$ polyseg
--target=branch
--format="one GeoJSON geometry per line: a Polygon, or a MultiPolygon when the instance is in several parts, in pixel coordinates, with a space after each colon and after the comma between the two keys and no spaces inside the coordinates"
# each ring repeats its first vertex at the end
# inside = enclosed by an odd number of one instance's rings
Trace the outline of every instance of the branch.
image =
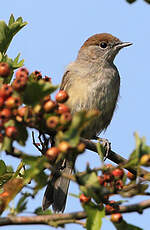
{"type": "MultiPolygon", "coordinates": [[[[111,150],[110,150],[107,158],[117,164],[122,164],[122,166],[128,163],[128,161],[124,158],[118,154],[111,150]]],[[[81,142],[83,142],[86,146],[86,148],[97,153],[98,153],[96,144],[90,140],[82,138],[81,137],[81,142]]],[[[129,167],[125,167],[125,169],[126,169],[135,175],[137,174],[137,173],[136,169],[129,167]]],[[[139,176],[143,177],[146,173],[147,173],[149,172],[145,170],[141,168],[140,167],[140,172],[139,176]]]]}
{"type": "MultiPolygon", "coordinates": [[[[4,217],[0,218],[0,226],[11,225],[21,225],[38,224],[42,224],[54,226],[60,226],[64,224],[71,223],[77,223],[83,225],[84,225],[84,223],[78,220],[84,219],[87,217],[86,212],[82,211],[80,212],[76,212],[65,214],[55,214],[49,215],[29,216],[12,216],[4,217]]],[[[121,213],[125,213],[136,212],[140,214],[142,214],[143,210],[149,208],[150,206],[150,200],[146,200],[139,203],[124,206],[120,206],[119,212],[121,213]]],[[[115,212],[106,212],[106,215],[110,215],[111,214],[115,212]]]]}

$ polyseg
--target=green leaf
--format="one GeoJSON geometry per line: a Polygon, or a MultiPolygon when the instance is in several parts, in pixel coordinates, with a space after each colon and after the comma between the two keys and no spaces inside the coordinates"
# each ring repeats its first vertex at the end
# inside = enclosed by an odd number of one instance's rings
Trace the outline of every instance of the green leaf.
{"type": "Polygon", "coordinates": [[[16,139],[19,144],[23,146],[25,146],[26,141],[28,137],[28,133],[26,127],[23,125],[19,123],[18,124],[17,122],[16,127],[18,131],[18,134],[16,139]]]}
{"type": "Polygon", "coordinates": [[[2,160],[0,160],[0,176],[4,174],[7,170],[7,168],[4,161],[2,160]]]}
{"type": "Polygon", "coordinates": [[[32,81],[28,83],[26,88],[25,88],[23,96],[23,100],[25,104],[34,106],[39,103],[42,99],[44,97],[49,94],[50,94],[56,90],[57,88],[57,86],[53,86],[51,83],[43,81],[44,80],[40,80],[38,81],[32,81]]]}
{"type": "Polygon", "coordinates": [[[20,17],[19,17],[16,22],[13,15],[11,15],[9,21],[8,26],[4,21],[0,21],[0,53],[1,51],[4,55],[5,54],[12,40],[16,33],[20,31],[22,27],[23,28],[27,23],[28,22],[23,22],[22,18],[20,17]]]}
{"type": "Polygon", "coordinates": [[[49,209],[48,209],[44,211],[43,211],[41,207],[39,207],[35,209],[34,213],[37,215],[51,215],[52,213],[53,212],[49,209]]]}
{"type": "Polygon", "coordinates": [[[127,223],[127,222],[123,220],[119,223],[116,223],[112,222],[114,226],[115,226],[117,230],[142,230],[142,229],[138,227],[127,223]]]}
{"type": "Polygon", "coordinates": [[[104,196],[109,194],[108,188],[107,190],[105,187],[100,185],[98,179],[97,174],[94,172],[88,172],[85,174],[80,176],[76,176],[77,180],[77,181],[80,186],[81,191],[87,196],[89,196],[93,198],[97,203],[99,203],[103,200],[102,199],[104,196]]]}
{"type": "Polygon", "coordinates": [[[12,150],[12,139],[6,136],[5,135],[3,142],[1,149],[1,150],[11,152],[12,150]]]}
{"type": "Polygon", "coordinates": [[[15,18],[14,18],[13,14],[11,14],[8,25],[9,26],[15,22],[15,18]]]}
{"type": "Polygon", "coordinates": [[[102,223],[102,217],[103,219],[105,215],[105,211],[103,206],[101,209],[100,205],[95,205],[95,204],[91,202],[82,206],[84,207],[84,208],[87,214],[87,219],[86,224],[87,230],[100,230],[102,223]]]}
{"type": "Polygon", "coordinates": [[[16,69],[22,67],[24,64],[24,59],[23,59],[19,61],[20,56],[20,52],[14,60],[12,60],[11,65],[13,69],[16,69]]]}
{"type": "Polygon", "coordinates": [[[1,51],[0,54],[0,62],[1,62],[3,57],[1,51]]]}
{"type": "Polygon", "coordinates": [[[27,206],[27,200],[26,199],[31,195],[28,193],[24,193],[20,199],[19,200],[15,209],[16,214],[21,213],[25,210],[26,210],[27,206]]]}

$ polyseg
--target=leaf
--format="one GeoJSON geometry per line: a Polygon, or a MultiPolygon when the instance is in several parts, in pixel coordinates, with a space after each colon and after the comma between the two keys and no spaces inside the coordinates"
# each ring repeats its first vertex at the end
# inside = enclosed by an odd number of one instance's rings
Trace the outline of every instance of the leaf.
{"type": "Polygon", "coordinates": [[[76,176],[77,181],[80,186],[81,191],[87,196],[89,196],[93,198],[97,203],[99,203],[103,200],[102,199],[104,196],[109,194],[108,188],[107,190],[106,187],[100,185],[98,179],[97,174],[94,172],[88,172],[85,174],[80,176],[76,176]]]}
{"type": "Polygon", "coordinates": [[[23,146],[25,146],[26,141],[28,137],[28,133],[26,127],[23,125],[19,123],[18,124],[17,122],[16,127],[18,130],[19,131],[16,139],[19,144],[23,146]]]}
{"type": "Polygon", "coordinates": [[[100,230],[102,223],[102,217],[103,219],[105,215],[105,211],[103,206],[101,209],[100,205],[95,205],[95,204],[91,202],[82,206],[84,207],[84,208],[87,214],[87,219],[86,224],[87,230],[100,230]]]}
{"type": "Polygon", "coordinates": [[[112,222],[114,226],[115,226],[117,230],[124,230],[122,229],[127,230],[144,230],[141,228],[127,223],[127,222],[123,220],[119,223],[116,223],[112,222]]]}
{"type": "Polygon", "coordinates": [[[11,65],[13,69],[16,69],[22,67],[24,63],[24,59],[23,59],[19,61],[20,56],[20,52],[15,59],[11,61],[11,65]]]}
{"type": "Polygon", "coordinates": [[[24,180],[20,178],[13,178],[11,179],[7,182],[5,183],[3,187],[3,191],[0,195],[0,204],[1,202],[0,209],[0,214],[5,210],[8,204],[16,195],[16,194],[20,192],[24,185],[24,180]]]}
{"type": "Polygon", "coordinates": [[[51,215],[52,213],[53,212],[49,209],[48,209],[44,211],[43,211],[41,207],[39,207],[35,209],[34,213],[37,215],[51,215]]]}
{"type": "Polygon", "coordinates": [[[2,160],[0,160],[0,176],[4,174],[7,170],[7,168],[4,161],[2,160]]]}
{"type": "Polygon", "coordinates": [[[44,80],[41,80],[37,81],[32,81],[28,83],[26,88],[25,88],[23,96],[23,100],[25,104],[34,106],[40,102],[43,97],[47,95],[52,93],[53,92],[57,89],[57,86],[53,86],[51,83],[43,81],[44,80]]]}
{"type": "Polygon", "coordinates": [[[3,144],[2,145],[1,150],[11,152],[12,150],[12,139],[6,136],[5,136],[3,140],[3,144]]]}
{"type": "Polygon", "coordinates": [[[31,195],[28,193],[24,193],[20,199],[19,200],[15,209],[16,214],[23,212],[25,209],[26,211],[27,201],[26,199],[31,195]]]}
{"type": "Polygon", "coordinates": [[[14,18],[13,14],[11,14],[8,25],[9,26],[15,22],[15,18],[14,18]]]}
{"type": "Polygon", "coordinates": [[[23,28],[27,23],[28,22],[23,22],[22,18],[20,17],[19,17],[16,22],[13,15],[11,15],[9,21],[8,26],[4,21],[0,21],[0,53],[1,51],[4,55],[5,54],[12,40],[16,33],[20,31],[22,27],[23,28]]]}

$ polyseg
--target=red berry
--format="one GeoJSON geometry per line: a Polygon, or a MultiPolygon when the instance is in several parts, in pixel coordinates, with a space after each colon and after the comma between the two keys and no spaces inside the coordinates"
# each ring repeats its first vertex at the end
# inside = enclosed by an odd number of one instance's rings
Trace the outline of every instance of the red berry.
{"type": "Polygon", "coordinates": [[[70,123],[71,119],[72,121],[72,117],[70,113],[71,112],[65,112],[67,113],[63,113],[60,118],[60,123],[63,125],[68,125],[66,124],[70,123]]]}
{"type": "Polygon", "coordinates": [[[80,143],[77,145],[77,149],[78,153],[83,153],[85,151],[85,147],[86,147],[84,143],[80,142],[82,143],[80,143]]]}
{"type": "Polygon", "coordinates": [[[17,70],[16,74],[16,78],[17,78],[20,77],[18,78],[23,77],[27,77],[29,73],[29,71],[25,68],[24,67],[20,68],[19,70],[17,70]]]}
{"type": "Polygon", "coordinates": [[[0,97],[0,106],[1,108],[4,104],[4,98],[2,97],[0,97]]]}
{"type": "Polygon", "coordinates": [[[8,77],[10,74],[10,68],[8,64],[9,63],[3,62],[1,62],[0,65],[0,76],[4,77],[8,77]]]}
{"type": "Polygon", "coordinates": [[[70,148],[71,148],[70,144],[66,141],[61,141],[63,142],[59,143],[58,147],[60,151],[60,152],[65,153],[67,153],[70,148]]]}
{"type": "Polygon", "coordinates": [[[124,170],[119,168],[115,168],[112,172],[112,174],[115,178],[120,179],[122,178],[124,174],[124,170]]]}
{"type": "Polygon", "coordinates": [[[17,90],[15,91],[23,90],[27,84],[27,78],[19,78],[19,77],[15,79],[12,84],[13,89],[17,90]]]}
{"type": "Polygon", "coordinates": [[[116,204],[116,202],[112,200],[110,201],[109,202],[105,207],[106,212],[110,213],[115,211],[120,209],[119,208],[118,204],[116,204]]]}
{"type": "Polygon", "coordinates": [[[4,122],[8,120],[11,116],[12,114],[10,109],[6,108],[4,108],[4,109],[0,111],[0,119],[4,121],[4,122]]]}
{"type": "Polygon", "coordinates": [[[3,137],[2,133],[0,133],[0,143],[4,142],[3,141],[4,135],[3,137]]]}
{"type": "Polygon", "coordinates": [[[111,221],[115,223],[120,223],[121,222],[123,218],[121,214],[119,213],[115,213],[111,215],[111,221]]]}
{"type": "Polygon", "coordinates": [[[16,97],[12,96],[8,98],[5,102],[6,107],[11,109],[19,107],[21,103],[21,101],[20,97],[16,97]]]}
{"type": "Polygon", "coordinates": [[[88,203],[91,199],[91,198],[86,196],[82,193],[79,198],[80,198],[80,202],[84,204],[84,203],[88,203]]]}
{"type": "Polygon", "coordinates": [[[98,176],[98,180],[100,185],[103,185],[104,183],[104,177],[102,176],[98,176]]]}
{"type": "Polygon", "coordinates": [[[56,94],[56,98],[55,96],[57,102],[59,103],[63,103],[67,101],[68,97],[68,95],[66,91],[62,90],[61,90],[56,94]]]}
{"type": "Polygon", "coordinates": [[[54,129],[58,126],[59,122],[59,118],[56,116],[52,116],[50,117],[46,120],[46,124],[48,128],[54,129]]]}
{"type": "Polygon", "coordinates": [[[44,104],[43,108],[45,112],[51,112],[57,107],[57,103],[51,100],[49,100],[44,104]]]}
{"type": "Polygon", "coordinates": [[[109,182],[112,180],[112,175],[108,173],[104,173],[103,175],[104,181],[109,182]]]}
{"type": "Polygon", "coordinates": [[[69,107],[63,104],[59,104],[58,108],[56,112],[59,114],[64,114],[62,113],[70,112],[70,111],[69,107]]]}
{"type": "Polygon", "coordinates": [[[121,190],[123,187],[123,181],[122,180],[118,180],[115,182],[115,186],[117,190],[121,190]]]}
{"type": "Polygon", "coordinates": [[[39,80],[42,79],[42,75],[40,71],[36,70],[32,73],[34,74],[34,78],[35,80],[39,80]]]}
{"type": "Polygon", "coordinates": [[[17,128],[14,126],[8,126],[5,130],[6,135],[11,138],[16,138],[16,135],[17,137],[18,132],[17,128]]]}
{"type": "Polygon", "coordinates": [[[46,157],[51,161],[55,160],[57,157],[59,153],[59,148],[55,147],[53,147],[49,148],[46,152],[46,157]]]}
{"type": "Polygon", "coordinates": [[[27,116],[28,110],[26,106],[23,107],[19,108],[18,111],[18,115],[22,117],[24,117],[26,114],[27,116]]]}
{"type": "Polygon", "coordinates": [[[136,178],[136,176],[132,173],[128,171],[127,175],[128,179],[133,180],[137,179],[136,178]]]}
{"type": "Polygon", "coordinates": [[[11,86],[7,84],[3,84],[1,88],[0,89],[0,97],[6,98],[10,96],[12,93],[12,87],[11,86]]]}
{"type": "Polygon", "coordinates": [[[44,81],[49,82],[51,82],[51,78],[47,76],[45,76],[44,79],[44,81]]]}

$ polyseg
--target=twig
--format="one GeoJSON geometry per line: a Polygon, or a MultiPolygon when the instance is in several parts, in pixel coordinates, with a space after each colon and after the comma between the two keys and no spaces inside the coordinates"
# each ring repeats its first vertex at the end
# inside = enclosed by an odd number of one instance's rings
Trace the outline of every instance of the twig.
{"type": "MultiPolygon", "coordinates": [[[[117,164],[121,164],[122,166],[128,163],[128,161],[124,158],[118,154],[111,150],[110,150],[107,158],[117,164]]],[[[86,146],[86,148],[92,151],[97,152],[97,148],[95,143],[90,140],[82,138],[81,137],[81,142],[83,142],[86,146]]],[[[125,169],[126,169],[135,175],[137,174],[137,173],[136,169],[129,167],[125,167],[125,169]]],[[[138,175],[142,177],[147,173],[149,172],[143,169],[140,169],[140,175],[138,175]]]]}
{"type": "MultiPolygon", "coordinates": [[[[84,219],[88,216],[86,214],[83,210],[82,212],[77,212],[65,214],[55,214],[49,215],[29,216],[15,216],[1,217],[0,220],[0,226],[13,225],[19,225],[38,224],[42,224],[54,226],[55,224],[56,226],[60,225],[60,226],[67,223],[76,223],[84,225],[85,224],[78,220],[84,219]]],[[[140,214],[142,214],[143,210],[149,208],[150,206],[150,200],[146,200],[139,203],[124,206],[120,206],[119,212],[121,213],[125,213],[136,212],[140,214]]],[[[106,215],[110,215],[110,214],[115,212],[116,211],[112,212],[106,212],[106,215]]]]}

